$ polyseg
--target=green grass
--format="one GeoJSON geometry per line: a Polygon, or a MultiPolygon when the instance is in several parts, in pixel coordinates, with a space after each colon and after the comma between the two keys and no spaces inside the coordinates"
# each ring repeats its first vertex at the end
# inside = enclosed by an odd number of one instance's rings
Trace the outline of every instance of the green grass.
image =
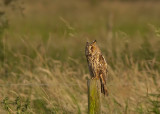
{"type": "Polygon", "coordinates": [[[117,114],[145,114],[149,113],[159,114],[160,110],[159,106],[160,68],[160,33],[159,20],[160,2],[119,2],[121,1],[108,2],[102,1],[97,4],[97,0],[90,1],[70,0],[67,2],[57,0],[53,1],[46,0],[46,2],[41,1],[37,2],[26,1],[24,4],[25,10],[23,11],[24,17],[20,14],[19,10],[13,10],[8,6],[5,14],[8,19],[8,28],[3,26],[0,30],[5,29],[0,34],[0,91],[1,89],[0,96],[0,113],[13,113],[22,112],[23,106],[28,103],[25,113],[30,114],[51,114],[49,113],[58,114],[87,113],[88,104],[87,93],[87,79],[89,76],[89,72],[84,52],[85,45],[87,41],[91,41],[96,39],[99,46],[106,59],[109,66],[109,75],[107,79],[107,85],[109,93],[108,97],[102,97],[102,113],[117,114]],[[18,97],[22,107],[17,104],[3,102],[7,97],[9,102],[15,102],[18,97]]]}

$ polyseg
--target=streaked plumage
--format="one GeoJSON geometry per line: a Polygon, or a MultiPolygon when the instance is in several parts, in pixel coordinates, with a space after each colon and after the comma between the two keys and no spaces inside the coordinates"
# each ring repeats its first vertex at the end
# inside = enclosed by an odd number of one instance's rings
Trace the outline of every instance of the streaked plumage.
{"type": "Polygon", "coordinates": [[[107,64],[105,59],[101,53],[101,52],[96,42],[96,40],[90,43],[87,42],[86,44],[85,53],[87,60],[89,68],[90,74],[92,79],[95,78],[100,79],[101,85],[101,93],[105,94],[103,95],[108,95],[107,89],[105,88],[107,73],[108,73],[107,68],[107,64]]]}

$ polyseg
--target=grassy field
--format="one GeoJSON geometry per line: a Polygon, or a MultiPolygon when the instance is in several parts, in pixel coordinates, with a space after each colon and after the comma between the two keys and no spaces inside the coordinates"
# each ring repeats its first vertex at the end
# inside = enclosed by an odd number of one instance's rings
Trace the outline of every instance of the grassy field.
{"type": "Polygon", "coordinates": [[[107,79],[107,85],[109,93],[108,97],[102,96],[103,100],[102,107],[102,114],[159,114],[160,112],[160,28],[160,12],[160,2],[137,2],[119,2],[121,1],[107,2],[102,0],[99,2],[95,0],[69,0],[65,1],[59,0],[28,0],[23,3],[19,1],[16,5],[14,2],[4,8],[6,12],[5,17],[8,23],[7,27],[0,25],[0,99],[0,113],[5,114],[9,113],[14,114],[14,113],[41,114],[82,114],[87,113],[88,104],[87,93],[87,78],[89,78],[89,72],[84,52],[85,45],[87,41],[91,41],[96,39],[99,46],[106,59],[109,66],[109,75],[107,79]]]}

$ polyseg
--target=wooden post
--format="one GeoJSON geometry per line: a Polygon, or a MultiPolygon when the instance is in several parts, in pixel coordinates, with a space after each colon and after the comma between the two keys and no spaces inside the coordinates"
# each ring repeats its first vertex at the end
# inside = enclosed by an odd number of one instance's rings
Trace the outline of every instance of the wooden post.
{"type": "Polygon", "coordinates": [[[101,114],[101,90],[100,92],[101,89],[100,80],[95,79],[91,79],[87,81],[88,89],[88,114],[101,114]]]}

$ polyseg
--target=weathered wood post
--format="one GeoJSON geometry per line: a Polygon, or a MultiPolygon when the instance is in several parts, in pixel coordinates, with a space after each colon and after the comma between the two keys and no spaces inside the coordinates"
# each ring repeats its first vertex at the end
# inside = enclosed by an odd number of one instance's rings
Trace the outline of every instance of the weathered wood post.
{"type": "Polygon", "coordinates": [[[100,80],[98,79],[99,80],[95,79],[88,79],[87,83],[88,89],[88,114],[101,114],[101,90],[100,92],[101,89],[100,80]]]}

